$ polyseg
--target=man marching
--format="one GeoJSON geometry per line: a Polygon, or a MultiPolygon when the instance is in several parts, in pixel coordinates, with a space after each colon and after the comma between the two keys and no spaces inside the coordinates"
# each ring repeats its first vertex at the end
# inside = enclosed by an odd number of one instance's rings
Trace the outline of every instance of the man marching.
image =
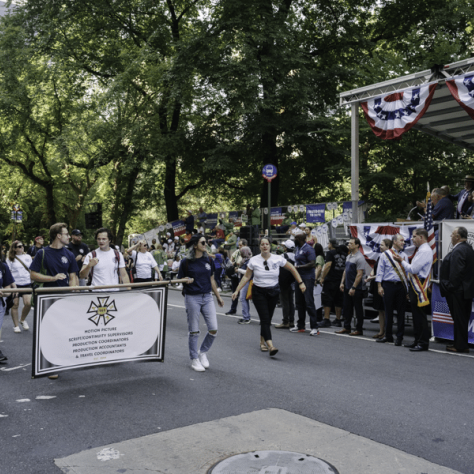
{"type": "Polygon", "coordinates": [[[375,341],[379,343],[394,342],[393,335],[393,312],[395,308],[397,312],[397,320],[398,324],[395,345],[401,346],[404,334],[405,318],[405,307],[407,295],[408,280],[404,269],[399,262],[394,259],[395,255],[400,255],[404,261],[408,261],[406,254],[403,252],[404,244],[404,238],[400,233],[392,238],[392,249],[387,250],[381,255],[377,270],[376,281],[378,285],[378,294],[383,297],[385,312],[385,336],[375,341]]]}
{"type": "Polygon", "coordinates": [[[427,296],[427,290],[433,259],[432,250],[428,243],[428,232],[422,228],[418,228],[413,233],[412,240],[417,249],[415,254],[410,264],[403,260],[402,256],[398,255],[393,256],[394,260],[401,264],[407,273],[409,284],[409,294],[411,310],[413,318],[415,341],[411,344],[404,344],[413,352],[427,351],[429,347],[430,332],[428,328],[427,316],[422,307],[429,304],[429,300],[427,296]]]}

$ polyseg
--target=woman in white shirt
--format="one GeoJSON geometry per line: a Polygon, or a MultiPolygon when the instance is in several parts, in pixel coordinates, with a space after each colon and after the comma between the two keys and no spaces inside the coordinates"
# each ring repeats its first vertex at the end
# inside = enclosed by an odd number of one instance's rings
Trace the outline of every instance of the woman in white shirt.
{"type": "Polygon", "coordinates": [[[292,273],[302,292],[306,289],[305,285],[295,267],[289,263],[286,259],[281,256],[270,254],[271,244],[268,238],[265,237],[260,240],[260,248],[261,254],[254,256],[249,260],[246,272],[232,296],[233,301],[237,298],[241,290],[253,276],[252,298],[256,309],[259,316],[261,329],[260,346],[261,351],[265,352],[270,351],[270,356],[274,356],[279,351],[273,346],[271,332],[271,322],[275,308],[279,298],[279,277],[280,267],[284,267],[292,273]]]}
{"type": "Polygon", "coordinates": [[[147,282],[153,281],[152,274],[153,276],[152,269],[158,274],[160,280],[164,280],[156,261],[148,251],[148,245],[145,241],[141,241],[128,249],[127,254],[131,256],[136,272],[136,276],[134,278],[134,283],[147,282]],[[138,252],[134,249],[139,248],[138,252]]]}
{"type": "MultiPolygon", "coordinates": [[[[32,262],[32,257],[24,252],[24,244],[20,241],[14,241],[11,246],[9,252],[6,262],[14,278],[17,288],[27,288],[31,287],[31,281],[29,268],[32,262]]],[[[20,323],[25,331],[29,329],[29,328],[26,318],[31,308],[31,294],[23,294],[22,296],[24,305],[22,311],[20,321],[18,319],[19,297],[14,298],[14,303],[11,309],[11,314],[14,325],[14,333],[20,333],[20,323]]]]}

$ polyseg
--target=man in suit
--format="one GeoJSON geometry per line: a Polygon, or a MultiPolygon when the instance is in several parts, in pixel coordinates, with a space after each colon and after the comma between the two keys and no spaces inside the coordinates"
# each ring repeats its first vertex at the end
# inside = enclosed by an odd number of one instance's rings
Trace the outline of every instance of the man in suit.
{"type": "Polygon", "coordinates": [[[474,251],[467,241],[468,234],[466,227],[458,227],[453,230],[451,240],[453,247],[452,251],[443,259],[440,272],[440,287],[441,295],[445,297],[447,301],[454,324],[454,344],[445,348],[448,352],[469,353],[468,338],[468,326],[471,314],[472,300],[474,297],[474,251]]]}

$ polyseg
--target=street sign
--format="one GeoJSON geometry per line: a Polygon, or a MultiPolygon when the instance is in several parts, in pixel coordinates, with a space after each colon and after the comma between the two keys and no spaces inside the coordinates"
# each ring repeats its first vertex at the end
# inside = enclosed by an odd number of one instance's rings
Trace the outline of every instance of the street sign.
{"type": "Polygon", "coordinates": [[[277,169],[274,165],[270,164],[268,164],[263,167],[262,172],[262,176],[269,182],[271,182],[277,175],[277,169]]]}

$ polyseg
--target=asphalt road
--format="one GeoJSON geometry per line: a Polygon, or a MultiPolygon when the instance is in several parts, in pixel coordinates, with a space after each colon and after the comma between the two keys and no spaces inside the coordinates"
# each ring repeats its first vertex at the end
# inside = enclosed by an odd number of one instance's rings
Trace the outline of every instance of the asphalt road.
{"type": "MultiPolygon", "coordinates": [[[[259,325],[254,319],[250,325],[238,325],[236,317],[225,316],[219,309],[219,333],[209,356],[211,367],[204,373],[196,373],[190,369],[187,347],[187,326],[181,293],[170,290],[168,302],[165,363],[135,362],[63,372],[55,382],[47,378],[31,379],[32,331],[13,334],[11,318],[5,319],[0,347],[9,358],[8,364],[0,364],[0,437],[2,444],[0,474],[51,474],[63,472],[54,465],[54,459],[92,448],[207,421],[267,408],[280,408],[348,431],[467,474],[473,474],[474,404],[473,357],[443,353],[444,344],[433,344],[431,352],[411,353],[405,348],[386,344],[375,344],[371,337],[379,327],[366,320],[364,337],[356,338],[334,335],[335,328],[323,329],[318,337],[274,329],[274,343],[280,350],[274,359],[259,351],[259,325]]],[[[273,322],[280,323],[281,313],[278,309],[273,322]]],[[[32,312],[27,319],[32,327],[32,312]]],[[[256,318],[256,311],[252,308],[252,318],[256,318]]],[[[406,340],[411,341],[409,327],[406,340]]]]}

